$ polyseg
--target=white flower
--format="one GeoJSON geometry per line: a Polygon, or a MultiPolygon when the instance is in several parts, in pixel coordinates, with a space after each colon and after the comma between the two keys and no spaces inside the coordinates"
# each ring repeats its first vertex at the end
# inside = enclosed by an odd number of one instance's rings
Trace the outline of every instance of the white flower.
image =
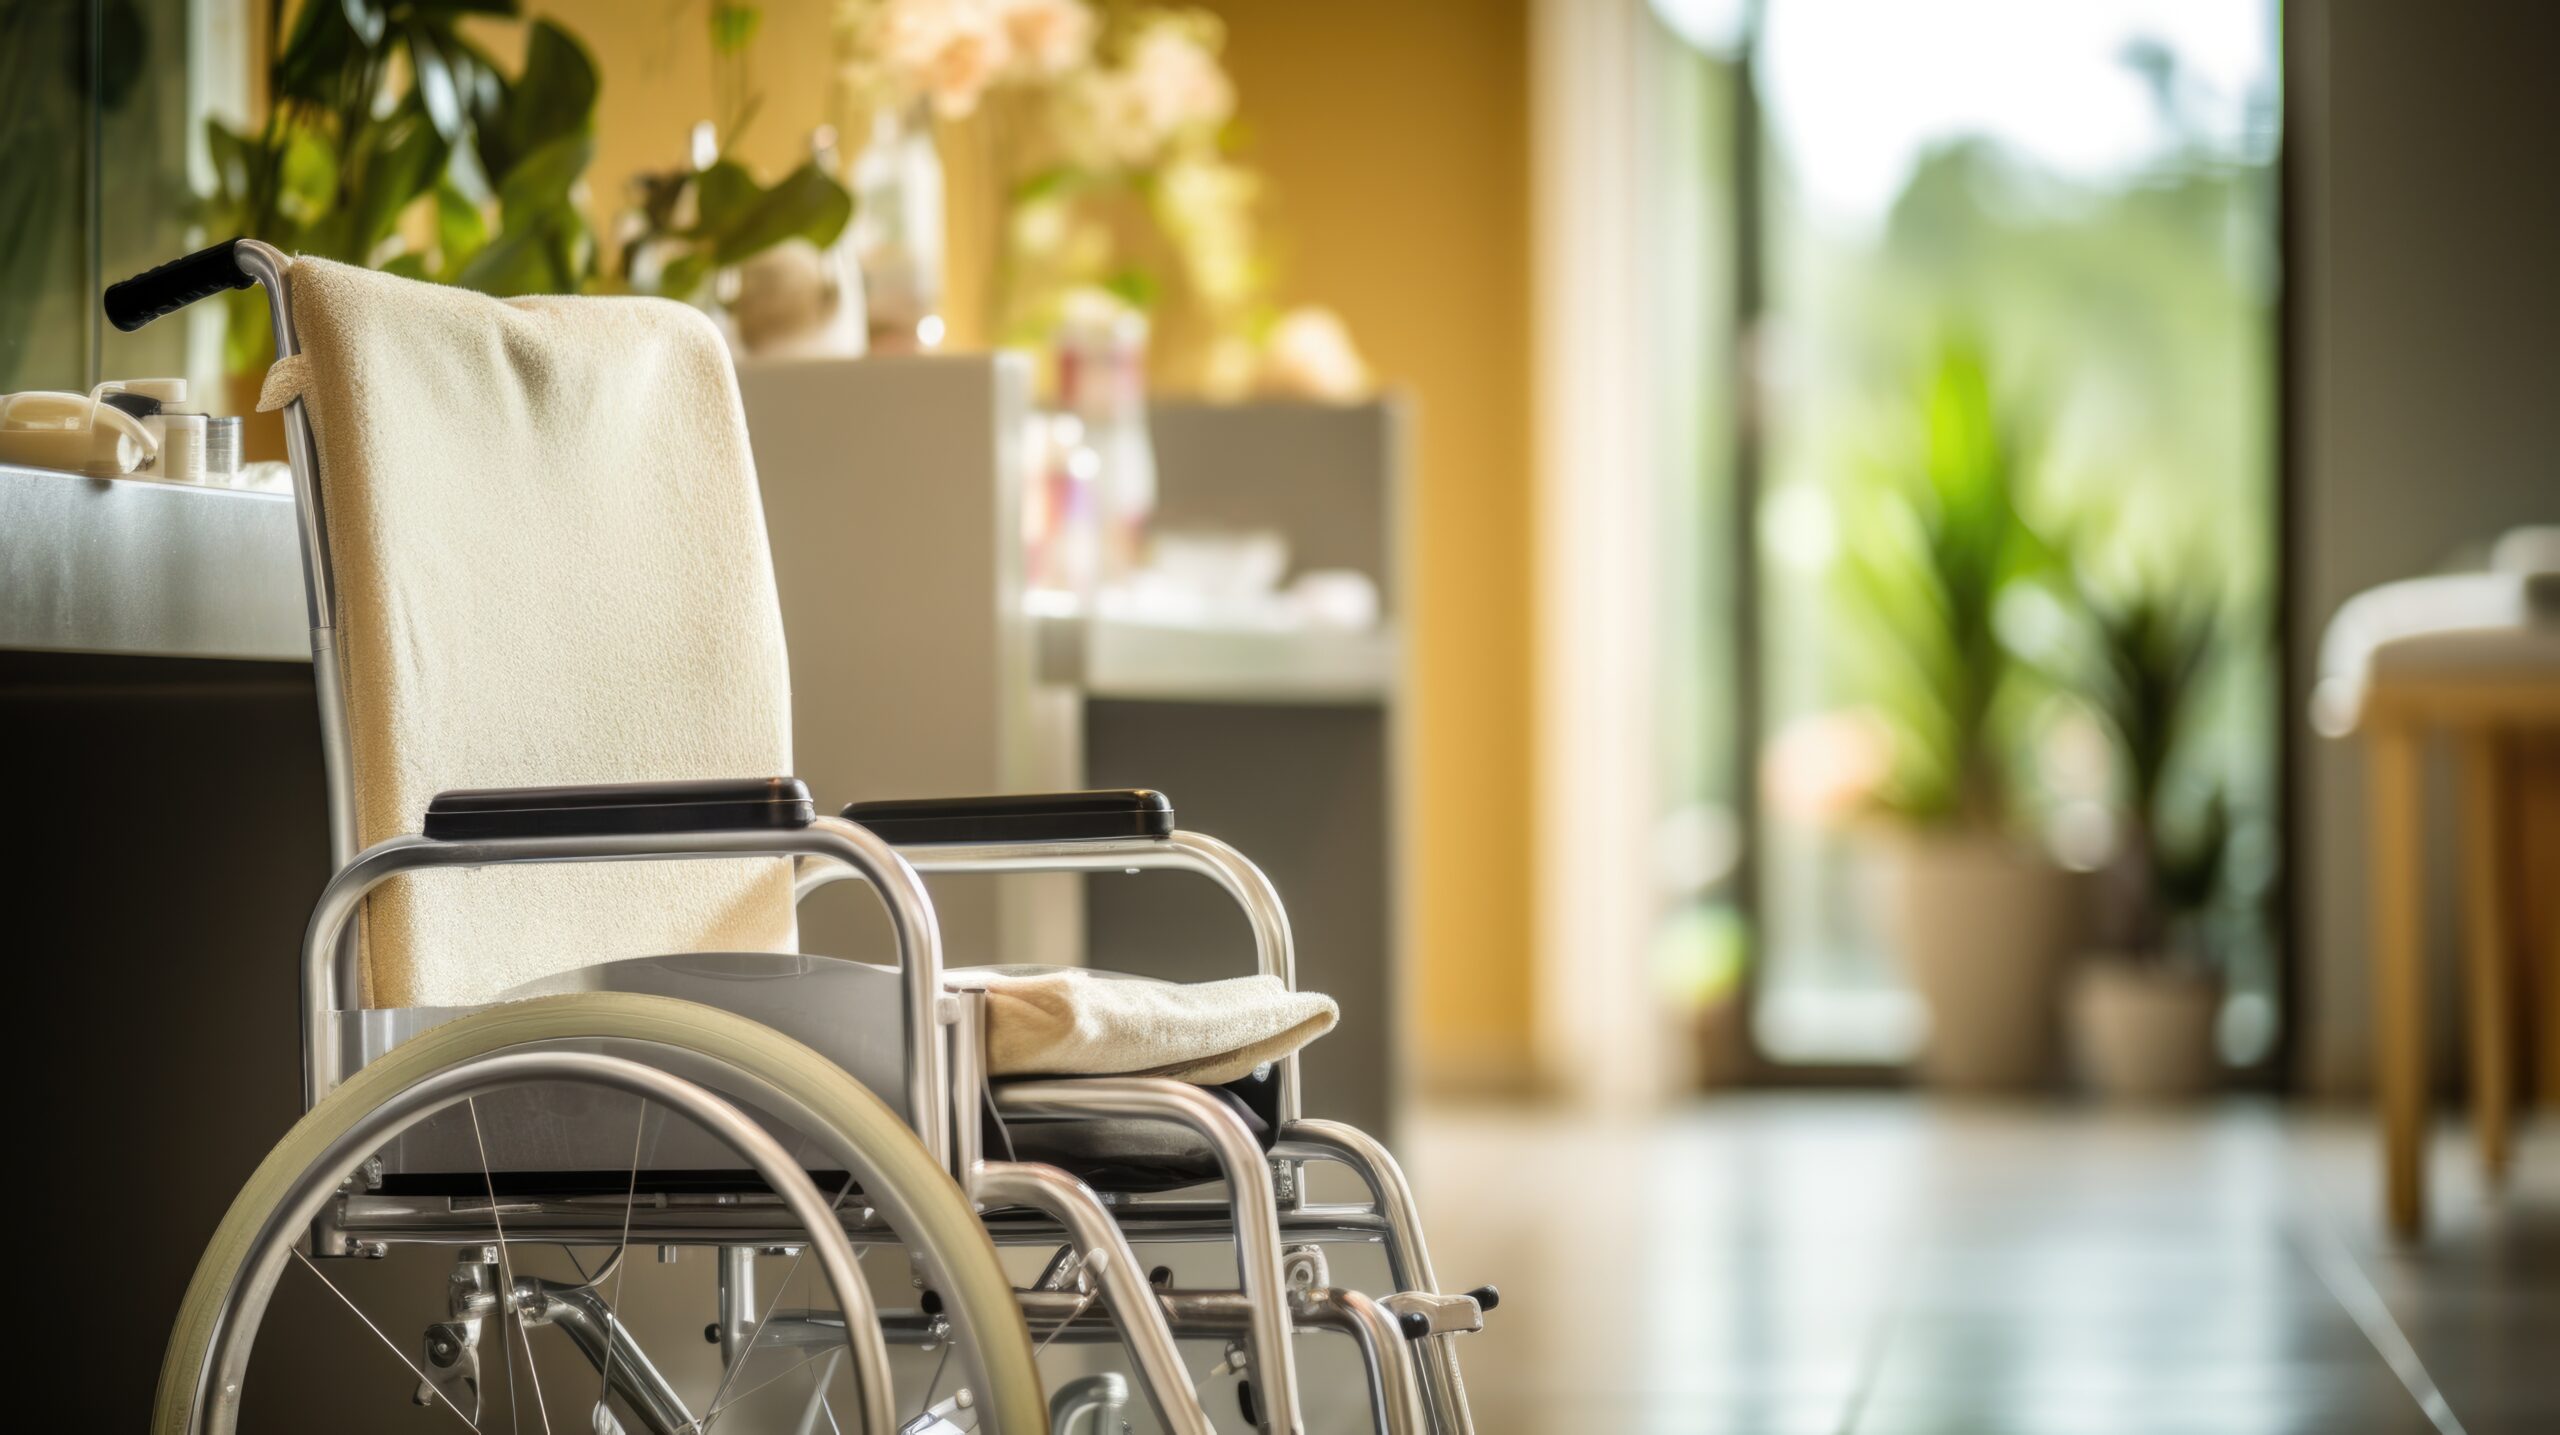
{"type": "Polygon", "coordinates": [[[1284,394],[1336,402],[1356,401],[1370,391],[1371,376],[1342,319],[1330,309],[1308,305],[1287,312],[1275,323],[1266,344],[1264,377],[1269,387],[1284,394]]]}
{"type": "Polygon", "coordinates": [[[986,90],[1000,77],[1011,59],[1010,39],[1000,0],[881,0],[857,18],[857,47],[878,62],[902,89],[926,97],[941,116],[956,120],[972,113],[986,90]]]}
{"type": "Polygon", "coordinates": [[[1150,12],[1135,21],[1118,66],[1076,73],[1063,88],[1055,119],[1054,137],[1070,161],[1086,169],[1133,170],[1153,167],[1181,140],[1208,140],[1234,114],[1234,89],[1217,58],[1221,35],[1216,19],[1198,12],[1150,12]]]}
{"type": "Polygon", "coordinates": [[[1089,60],[1096,25],[1092,10],[1080,0],[998,0],[998,7],[1017,73],[1031,79],[1056,79],[1082,66],[1089,60]]]}
{"type": "Polygon", "coordinates": [[[1019,253],[1030,255],[1047,255],[1055,252],[1063,246],[1069,231],[1070,213],[1066,204],[1054,198],[1038,198],[1019,204],[1011,218],[1011,238],[1014,249],[1019,253]]]}
{"type": "Polygon", "coordinates": [[[1155,134],[1170,136],[1193,129],[1216,129],[1233,116],[1235,92],[1217,57],[1223,34],[1216,19],[1198,11],[1150,16],[1141,22],[1131,40],[1123,68],[1137,105],[1155,134]]]}
{"type": "Polygon", "coordinates": [[[1125,75],[1117,71],[1089,71],[1074,77],[1063,89],[1054,116],[1052,134],[1063,155],[1076,167],[1092,171],[1141,169],[1155,162],[1164,137],[1153,129],[1125,75]]]}

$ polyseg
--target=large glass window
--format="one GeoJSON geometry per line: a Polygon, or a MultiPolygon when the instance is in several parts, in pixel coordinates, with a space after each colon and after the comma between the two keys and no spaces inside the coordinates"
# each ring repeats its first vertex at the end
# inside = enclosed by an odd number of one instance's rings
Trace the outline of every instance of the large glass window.
{"type": "MultiPolygon", "coordinates": [[[[2018,509],[2062,592],[2087,586],[2112,603],[2172,588],[2210,609],[2213,653],[2173,777],[2174,823],[2212,830],[2215,893],[2209,943],[2230,974],[2224,1053],[2243,1064],[2265,1054],[2276,1019],[2263,898],[2274,871],[2277,692],[2267,634],[2275,588],[2276,14],[2251,0],[1765,0],[1752,49],[1762,122],[1760,208],[1765,305],[1748,338],[1760,376],[1763,428],[1753,527],[1758,783],[1754,1029],[1761,1050],[1785,1063],[1892,1063],[1911,1057],[1926,1023],[1879,918],[1877,859],[1896,823],[1874,801],[1895,768],[1868,594],[1842,582],[1864,486],[1924,445],[1929,390],[1960,360],[1987,374],[1987,412],[2014,469],[2018,509]]],[[[2004,699],[2005,824],[2067,865],[2097,867],[2125,837],[2105,726],[2058,678],[2037,691],[2035,652],[2087,641],[2023,598],[1999,615],[2031,681],[2004,699]]]]}

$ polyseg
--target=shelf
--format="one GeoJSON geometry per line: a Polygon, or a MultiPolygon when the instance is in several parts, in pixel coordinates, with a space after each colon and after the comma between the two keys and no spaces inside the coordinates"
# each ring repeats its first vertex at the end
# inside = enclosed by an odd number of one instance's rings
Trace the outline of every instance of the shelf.
{"type": "Polygon", "coordinates": [[[1394,635],[1388,631],[1216,629],[1046,616],[1034,620],[1042,681],[1077,688],[1090,697],[1109,700],[1296,705],[1384,704],[1393,688],[1397,655],[1394,635]]]}

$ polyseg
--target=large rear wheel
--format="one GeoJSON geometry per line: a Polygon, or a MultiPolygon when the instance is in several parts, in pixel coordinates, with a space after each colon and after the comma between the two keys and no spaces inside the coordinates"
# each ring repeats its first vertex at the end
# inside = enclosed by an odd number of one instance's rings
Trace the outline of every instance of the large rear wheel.
{"type": "MultiPolygon", "coordinates": [[[[888,1434],[908,1408],[950,1391],[892,1392],[875,1316],[840,1220],[855,1205],[895,1232],[940,1304],[980,1430],[1044,1432],[1047,1415],[1031,1346],[1011,1285],[970,1203],[893,1110],[823,1056],[751,1020],[697,1004],[623,993],[579,993],[503,1005],[458,1019],[394,1048],[314,1106],[259,1166],[219,1226],[188,1288],[165,1360],[151,1427],[162,1435],[227,1434],[280,1383],[337,1379],[302,1338],[309,1320],[261,1339],[271,1300],[288,1277],[306,1285],[305,1305],[339,1312],[336,1339],[389,1348],[368,1359],[449,1413],[411,1423],[480,1429],[480,1397],[514,1387],[508,1418],[529,1428],[715,1430],[722,1412],[744,1401],[804,1401],[810,1418],[888,1434]],[[687,1402],[617,1311],[637,1218],[649,1243],[681,1235],[690,1198],[732,1222],[742,1213],[709,1196],[649,1202],[640,1187],[642,1135],[672,1119],[691,1123],[763,1179],[754,1245],[792,1248],[792,1265],[832,1291],[837,1320],[774,1316],[790,1272],[756,1310],[724,1312],[712,1323],[728,1359],[687,1402]],[[365,1187],[365,1170],[433,1119],[477,1142],[486,1197],[419,1204],[444,1224],[384,1243],[435,1261],[459,1255],[431,1313],[370,1311],[353,1262],[309,1250],[308,1234],[365,1187]],[[589,1181],[570,1232],[493,1172],[480,1119],[484,1104],[568,1084],[636,1095],[631,1167],[621,1190],[589,1181]],[[546,1335],[553,1371],[538,1368],[532,1327],[557,1324],[587,1360],[567,1401],[545,1398],[563,1385],[561,1342],[546,1335]],[[533,1274],[535,1247],[579,1271],[556,1282],[533,1274]],[[569,1233],[606,1255],[592,1271],[564,1249],[569,1233]],[[738,1107],[744,1104],[798,1138],[790,1152],[738,1107]],[[822,1191],[802,1167],[844,1171],[846,1179],[822,1191]],[[488,1230],[461,1229],[484,1214],[488,1230]]],[[[707,1222],[698,1244],[720,1244],[721,1225],[707,1222]]],[[[358,1232],[353,1250],[377,1253],[358,1232]]]]}

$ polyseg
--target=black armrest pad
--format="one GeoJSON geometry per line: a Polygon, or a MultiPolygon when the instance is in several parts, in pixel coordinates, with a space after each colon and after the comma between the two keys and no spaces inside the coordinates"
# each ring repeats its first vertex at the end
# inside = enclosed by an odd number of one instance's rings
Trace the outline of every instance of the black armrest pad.
{"type": "Polygon", "coordinates": [[[815,801],[797,778],[777,777],[447,791],[432,799],[424,823],[425,836],[439,840],[608,835],[800,828],[816,821],[815,801]]]}
{"type": "Polygon", "coordinates": [[[947,843],[988,843],[1165,838],[1175,830],[1175,811],[1168,796],[1146,788],[1043,794],[1021,794],[860,802],[845,807],[842,816],[896,845],[947,843]]]}

